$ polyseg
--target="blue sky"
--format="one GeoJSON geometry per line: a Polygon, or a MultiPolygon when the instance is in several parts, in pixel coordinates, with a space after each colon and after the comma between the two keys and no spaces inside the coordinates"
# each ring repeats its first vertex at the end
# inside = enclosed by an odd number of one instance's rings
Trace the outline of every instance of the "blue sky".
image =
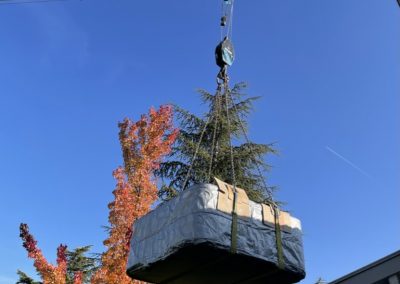
{"type": "MultiPolygon", "coordinates": [[[[197,87],[214,91],[216,72],[213,51],[219,39],[219,1],[151,1],[72,0],[43,4],[0,5],[0,185],[3,204],[0,208],[0,283],[14,283],[17,268],[35,274],[18,237],[19,222],[27,222],[47,257],[54,261],[56,248],[62,242],[74,247],[92,244],[97,252],[103,251],[102,241],[106,236],[101,226],[107,224],[107,204],[112,198],[114,182],[110,172],[122,162],[117,136],[117,122],[128,116],[134,119],[151,107],[170,102],[178,104],[198,114],[205,111],[196,92],[197,87]]],[[[274,166],[268,177],[269,182],[280,187],[277,198],[288,203],[286,208],[303,221],[307,277],[302,283],[314,283],[319,276],[332,280],[400,248],[400,190],[400,10],[395,0],[305,0],[269,1],[261,0],[245,1],[237,0],[232,34],[238,58],[230,72],[232,81],[248,81],[250,95],[262,96],[250,118],[250,138],[259,143],[276,142],[281,155],[267,159],[274,166]]]]}

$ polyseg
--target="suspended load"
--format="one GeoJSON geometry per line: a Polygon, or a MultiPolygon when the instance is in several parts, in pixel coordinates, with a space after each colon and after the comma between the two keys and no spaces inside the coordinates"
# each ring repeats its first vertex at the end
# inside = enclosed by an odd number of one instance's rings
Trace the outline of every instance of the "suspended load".
{"type": "MultiPolygon", "coordinates": [[[[215,119],[217,125],[222,113],[226,110],[226,122],[227,132],[231,135],[231,122],[238,122],[247,141],[248,139],[244,126],[239,116],[231,121],[230,115],[235,105],[229,85],[228,67],[233,64],[235,57],[234,47],[230,39],[232,34],[232,20],[234,0],[222,0],[223,11],[220,24],[221,32],[221,41],[215,49],[215,58],[220,70],[217,76],[217,92],[215,96],[215,106],[212,110],[200,136],[199,141],[183,184],[183,191],[176,197],[161,204],[152,211],[135,222],[132,231],[127,269],[127,273],[131,278],[152,283],[187,284],[286,284],[297,283],[305,277],[301,224],[299,220],[291,216],[288,212],[280,211],[274,202],[272,196],[264,180],[267,203],[257,203],[249,200],[245,190],[237,187],[234,162],[234,153],[232,143],[229,138],[232,186],[215,178],[215,184],[197,184],[185,190],[200,145],[209,122],[215,119]]],[[[208,180],[210,181],[213,158],[217,159],[216,126],[212,140],[208,180]]],[[[257,164],[260,179],[263,174],[257,164]]]]}
{"type": "Polygon", "coordinates": [[[274,283],[295,283],[305,278],[301,225],[299,220],[282,211],[278,214],[271,205],[256,203],[248,199],[244,189],[236,188],[236,195],[232,186],[216,179],[218,186],[210,184],[198,184],[184,191],[177,197],[160,205],[150,213],[137,220],[134,225],[127,271],[131,278],[153,283],[189,284],[274,283]],[[236,214],[232,214],[234,202],[236,206],[236,214]]]}

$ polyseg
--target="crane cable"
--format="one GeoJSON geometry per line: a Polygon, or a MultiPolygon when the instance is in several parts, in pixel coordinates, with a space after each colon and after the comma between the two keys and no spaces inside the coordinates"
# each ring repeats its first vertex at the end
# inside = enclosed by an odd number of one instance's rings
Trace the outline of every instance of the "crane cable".
{"type": "Polygon", "coordinates": [[[238,235],[238,214],[237,210],[238,206],[238,192],[236,186],[236,178],[234,160],[234,154],[232,142],[231,127],[231,122],[229,112],[229,100],[230,92],[229,85],[229,80],[227,76],[225,76],[223,85],[224,87],[225,106],[227,119],[227,123],[229,136],[228,142],[229,141],[230,154],[231,172],[232,176],[233,194],[232,222],[231,225],[231,245],[230,249],[233,254],[237,253],[238,235]]]}
{"type": "MultiPolygon", "coordinates": [[[[227,82],[228,78],[227,73],[226,74],[227,69],[224,65],[222,57],[220,59],[221,63],[220,65],[221,69],[217,77],[217,90],[216,94],[214,98],[214,109],[211,114],[208,116],[200,135],[199,140],[197,143],[196,148],[191,160],[190,165],[183,183],[182,189],[185,190],[188,184],[195,160],[196,160],[205,133],[209,124],[213,120],[215,120],[215,124],[213,134],[211,150],[211,157],[207,177],[210,181],[215,148],[216,134],[218,125],[219,105],[219,101],[221,93],[221,84],[223,80],[227,82]]],[[[222,40],[223,30],[227,23],[226,33],[225,38],[231,37],[232,27],[232,20],[233,8],[234,0],[222,0],[222,6],[221,8],[222,14],[220,26],[221,28],[221,38],[222,40]]],[[[221,53],[223,47],[222,45],[223,41],[221,41],[221,53]]],[[[232,154],[231,156],[233,157],[233,149],[231,150],[232,154]]],[[[224,87],[225,91],[226,89],[227,83],[224,87]]],[[[228,101],[226,98],[225,100],[226,104],[228,101]]],[[[232,159],[233,164],[233,158],[232,159]]]]}
{"type": "Polygon", "coordinates": [[[223,40],[224,37],[232,38],[233,24],[233,22],[234,0],[222,0],[221,7],[221,12],[220,33],[220,40],[223,40]],[[224,36],[224,32],[225,30],[225,34],[224,36]]]}
{"type": "Polygon", "coordinates": [[[232,39],[233,33],[233,20],[234,4],[234,0],[230,0],[233,2],[231,4],[230,19],[228,27],[228,37],[232,39]]]}
{"type": "MultiPolygon", "coordinates": [[[[236,179],[234,163],[234,155],[231,134],[231,122],[229,112],[229,106],[231,103],[237,117],[240,127],[247,142],[249,144],[252,155],[255,155],[245,129],[244,125],[238,113],[237,107],[233,99],[229,85],[229,77],[226,75],[223,83],[224,87],[225,103],[227,118],[228,130],[230,137],[229,142],[232,177],[233,183],[233,191],[234,195],[232,212],[231,235],[231,248],[230,246],[231,253],[237,253],[238,235],[238,214],[237,210],[238,202],[238,192],[236,186],[236,179]]],[[[273,213],[275,226],[275,237],[277,253],[277,262],[279,269],[284,269],[285,265],[283,253],[282,236],[280,222],[280,210],[277,204],[273,199],[272,193],[267,186],[261,171],[258,160],[256,160],[256,165],[260,178],[263,182],[264,188],[268,196],[264,203],[269,205],[273,213]]]]}
{"type": "Polygon", "coordinates": [[[213,114],[212,116],[208,116],[201,133],[198,141],[196,147],[194,154],[191,160],[191,162],[184,181],[182,188],[182,190],[185,190],[189,180],[191,172],[193,168],[193,165],[197,157],[198,153],[200,149],[200,146],[209,123],[212,119],[213,114]]]}
{"type": "Polygon", "coordinates": [[[218,141],[216,140],[216,136],[219,124],[218,125],[219,119],[221,103],[220,100],[221,100],[220,96],[221,90],[220,85],[218,85],[216,94],[214,98],[215,99],[213,112],[214,114],[214,122],[213,133],[211,151],[211,156],[210,160],[208,173],[207,177],[208,181],[211,181],[211,176],[214,157],[214,151],[215,153],[215,160],[217,159],[218,151],[218,141]]]}
{"type": "MultiPolygon", "coordinates": [[[[260,155],[255,153],[250,140],[246,132],[243,121],[242,120],[239,116],[238,109],[235,103],[231,94],[231,92],[227,92],[229,95],[230,100],[235,111],[239,125],[242,131],[246,141],[249,146],[249,149],[252,155],[261,159],[260,155]]],[[[265,180],[263,177],[261,169],[258,161],[255,162],[259,177],[262,181],[264,188],[264,190],[267,195],[267,201],[271,203],[275,203],[273,197],[272,192],[267,185],[265,180]]]]}

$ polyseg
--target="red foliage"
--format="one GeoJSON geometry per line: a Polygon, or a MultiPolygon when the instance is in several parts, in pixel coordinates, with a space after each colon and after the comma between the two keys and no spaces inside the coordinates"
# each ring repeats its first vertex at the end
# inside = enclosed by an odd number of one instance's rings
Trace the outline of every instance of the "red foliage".
{"type": "Polygon", "coordinates": [[[34,259],[34,265],[37,271],[42,278],[44,284],[65,284],[66,280],[66,270],[67,266],[66,253],[67,246],[64,245],[60,245],[57,250],[57,267],[49,263],[48,262],[43,255],[41,250],[37,246],[37,242],[31,234],[30,235],[28,224],[20,224],[20,236],[23,241],[23,245],[28,252],[28,257],[34,259]]]}
{"type": "MultiPolygon", "coordinates": [[[[172,126],[172,110],[170,106],[163,106],[158,110],[151,108],[148,115],[142,115],[141,119],[135,123],[128,119],[119,124],[120,131],[119,136],[123,154],[124,167],[119,167],[112,173],[118,184],[113,192],[114,200],[108,206],[110,210],[109,217],[110,229],[109,236],[104,242],[108,250],[102,255],[102,264],[91,280],[93,284],[115,284],[142,283],[138,281],[134,281],[127,277],[125,272],[132,232],[132,226],[135,220],[150,211],[151,206],[157,199],[157,188],[153,173],[159,166],[162,158],[169,153],[178,133],[172,126]]],[[[28,225],[20,224],[20,236],[28,253],[28,257],[33,259],[35,268],[42,278],[44,284],[66,284],[67,261],[66,254],[67,246],[61,244],[57,250],[57,266],[50,264],[44,257],[42,252],[37,246],[37,242],[29,231],[28,225]]],[[[82,284],[83,274],[79,272],[74,275],[74,284],[82,284]]]]}
{"type": "Polygon", "coordinates": [[[178,133],[172,126],[172,110],[170,106],[163,106],[158,110],[151,109],[148,115],[143,115],[140,120],[135,123],[128,119],[119,124],[120,131],[119,135],[124,161],[124,167],[119,167],[112,173],[117,182],[116,188],[113,192],[114,200],[108,206],[110,210],[109,217],[110,229],[109,236],[104,242],[108,250],[102,255],[102,266],[94,276],[91,283],[101,284],[117,284],[140,283],[132,280],[126,275],[126,265],[128,256],[133,223],[138,218],[150,211],[151,206],[157,199],[157,188],[153,173],[158,168],[162,158],[169,153],[178,133]]]}

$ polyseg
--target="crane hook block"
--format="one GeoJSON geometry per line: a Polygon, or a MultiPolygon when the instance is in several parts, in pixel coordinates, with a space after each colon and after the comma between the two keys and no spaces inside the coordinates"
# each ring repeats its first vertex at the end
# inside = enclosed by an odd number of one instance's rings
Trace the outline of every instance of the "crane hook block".
{"type": "Polygon", "coordinates": [[[231,66],[233,63],[235,55],[234,48],[232,42],[226,37],[225,36],[224,40],[219,43],[216,48],[215,53],[216,63],[220,68],[224,68],[226,65],[231,66]]]}

